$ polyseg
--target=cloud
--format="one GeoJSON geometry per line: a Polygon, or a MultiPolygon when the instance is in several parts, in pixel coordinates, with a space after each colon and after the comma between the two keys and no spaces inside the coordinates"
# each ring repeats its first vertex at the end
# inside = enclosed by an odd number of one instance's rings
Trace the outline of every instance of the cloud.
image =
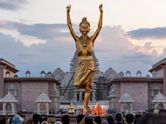
{"type": "MultiPolygon", "coordinates": [[[[66,24],[35,24],[29,25],[22,23],[14,22],[3,20],[1,20],[0,23],[1,29],[0,27],[0,32],[8,32],[6,33],[13,32],[17,32],[17,34],[21,34],[22,36],[26,36],[32,39],[32,40],[30,41],[34,41],[35,44],[35,38],[37,39],[44,40],[50,40],[68,37],[70,37],[70,34],[66,24]]],[[[74,24],[74,28],[77,28],[76,24],[75,26],[74,24]]],[[[22,40],[24,44],[28,44],[22,40]]],[[[45,41],[41,41],[41,43],[45,43],[45,41]]],[[[32,42],[32,43],[30,45],[34,43],[32,42]]],[[[36,42],[37,45],[37,41],[36,42]]]]}
{"type": "Polygon", "coordinates": [[[149,69],[151,68],[152,64],[154,64],[158,58],[156,52],[151,44],[152,43],[145,43],[144,46],[141,46],[133,45],[130,41],[126,35],[126,32],[120,26],[116,26],[112,27],[108,26],[109,27],[103,27],[101,35],[100,34],[101,41],[98,42],[98,44],[96,40],[96,45],[98,49],[103,50],[100,52],[101,51],[96,51],[96,53],[98,57],[100,63],[102,63],[102,66],[111,66],[117,70],[118,72],[122,71],[126,72],[125,71],[129,70],[135,75],[138,70],[141,70],[145,76],[147,74],[149,69]]]}
{"type": "Polygon", "coordinates": [[[26,70],[30,70],[34,76],[38,75],[38,77],[41,70],[49,71],[53,71],[54,68],[60,67],[67,70],[67,68],[69,68],[70,61],[74,52],[74,48],[70,48],[73,46],[69,44],[65,44],[60,41],[53,42],[53,41],[48,42],[45,44],[43,44],[33,45],[29,47],[25,46],[22,42],[16,42],[14,38],[12,36],[3,34],[0,33],[0,57],[8,60],[15,64],[20,71],[20,73],[19,74],[23,76],[26,70]],[[67,52],[70,51],[72,52],[67,52]]]}
{"type": "Polygon", "coordinates": [[[54,71],[52,69],[59,67],[64,68],[62,69],[68,70],[69,68],[70,61],[72,58],[75,51],[73,38],[72,40],[71,36],[69,39],[70,34],[65,32],[64,31],[64,24],[40,24],[28,25],[20,23],[13,22],[7,21],[0,21],[0,56],[5,59],[15,61],[12,63],[16,64],[20,71],[21,71],[20,74],[25,74],[23,73],[27,70],[31,70],[34,75],[35,75],[39,74],[41,70],[52,71],[54,71]],[[41,41],[46,41],[42,44],[41,41]],[[30,44],[31,42],[31,45],[27,45],[30,44]]]}
{"type": "Polygon", "coordinates": [[[20,7],[28,1],[26,0],[1,0],[0,3],[0,9],[11,10],[16,10],[20,8],[22,8],[20,7]]]}
{"type": "Polygon", "coordinates": [[[17,23],[16,26],[19,31],[23,34],[34,36],[40,38],[47,39],[51,39],[56,37],[57,36],[67,35],[68,34],[68,30],[66,24],[39,24],[29,25],[25,25],[17,23]],[[63,31],[66,30],[67,30],[67,32],[63,31]]]}
{"type": "Polygon", "coordinates": [[[20,41],[21,42],[27,46],[30,46],[35,44],[46,43],[46,40],[40,39],[33,36],[20,34],[21,33],[16,30],[12,29],[13,30],[5,29],[0,29],[0,33],[12,36],[14,38],[16,42],[20,41]]]}
{"type": "Polygon", "coordinates": [[[144,28],[133,30],[128,32],[128,34],[131,38],[138,39],[148,39],[146,38],[153,39],[166,39],[166,27],[158,27],[154,28],[144,28]]]}
{"type": "MultiPolygon", "coordinates": [[[[20,71],[20,74],[24,74],[25,70],[29,70],[33,72],[31,73],[38,76],[41,70],[49,71],[53,71],[55,68],[59,67],[66,71],[68,71],[70,67],[70,62],[74,55],[75,49],[75,43],[68,30],[66,24],[35,24],[29,25],[22,23],[13,22],[7,21],[0,21],[0,56],[12,62],[17,66],[20,71]],[[37,43],[34,42],[29,46],[25,43],[32,40],[33,41],[37,41],[37,43]],[[41,41],[46,41],[42,43],[34,39],[38,39],[41,41]],[[29,37],[33,38],[30,40],[27,38],[29,37]],[[8,31],[10,33],[5,33],[8,31]]],[[[142,70],[142,74],[146,74],[150,68],[161,56],[157,56],[156,51],[154,51],[153,47],[150,42],[145,44],[141,47],[142,46],[136,46],[132,44],[126,35],[126,32],[119,26],[109,27],[111,26],[104,26],[99,36],[95,42],[95,54],[100,64],[101,71],[107,70],[110,66],[119,72],[129,70],[135,74],[138,70],[142,70]]],[[[77,27],[75,24],[75,30],[77,27]]]]}

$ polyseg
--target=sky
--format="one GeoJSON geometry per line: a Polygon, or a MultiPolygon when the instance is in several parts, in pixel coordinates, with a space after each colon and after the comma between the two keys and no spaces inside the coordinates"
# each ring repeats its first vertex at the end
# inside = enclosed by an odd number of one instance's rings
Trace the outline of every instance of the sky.
{"type": "Polygon", "coordinates": [[[129,70],[134,77],[139,69],[145,77],[149,73],[148,70],[158,61],[166,57],[166,12],[166,0],[0,0],[0,58],[3,58],[15,64],[18,69],[20,75],[24,75],[26,70],[30,70],[33,76],[39,76],[42,70],[53,72],[58,67],[65,71],[69,71],[70,66],[70,62],[74,55],[75,49],[75,44],[66,25],[66,6],[70,4],[71,6],[71,19],[76,33],[80,35],[78,28],[81,19],[86,16],[91,24],[91,30],[90,35],[93,34],[97,27],[99,16],[99,10],[98,6],[102,3],[104,13],[102,30],[95,42],[95,53],[100,65],[100,70],[104,72],[110,67],[119,72],[123,71],[124,73],[129,70]]]}

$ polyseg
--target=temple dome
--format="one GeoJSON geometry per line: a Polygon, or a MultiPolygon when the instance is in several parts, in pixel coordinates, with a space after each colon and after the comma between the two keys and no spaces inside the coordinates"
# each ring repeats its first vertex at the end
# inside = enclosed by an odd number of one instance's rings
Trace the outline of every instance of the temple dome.
{"type": "Polygon", "coordinates": [[[115,70],[110,67],[109,69],[104,72],[103,76],[108,79],[112,79],[118,77],[119,77],[119,75],[115,70]]]}
{"type": "Polygon", "coordinates": [[[50,72],[46,73],[46,77],[53,78],[54,78],[54,77],[53,73],[49,71],[50,72]]]}
{"type": "Polygon", "coordinates": [[[9,92],[8,93],[5,97],[4,95],[4,98],[0,100],[2,102],[11,102],[12,103],[17,102],[17,101],[13,95],[9,92]]]}
{"type": "Polygon", "coordinates": [[[162,94],[159,92],[154,98],[152,101],[154,103],[166,103],[166,97],[162,94]]]}
{"type": "Polygon", "coordinates": [[[131,103],[135,102],[133,98],[127,93],[125,93],[125,94],[121,96],[119,102],[124,103],[131,103]]]}
{"type": "Polygon", "coordinates": [[[54,70],[53,74],[55,78],[55,79],[59,81],[63,79],[65,73],[64,72],[61,68],[58,68],[54,70]]]}
{"type": "Polygon", "coordinates": [[[36,102],[51,102],[51,101],[48,96],[48,95],[43,92],[43,93],[39,95],[35,101],[36,102]]]}

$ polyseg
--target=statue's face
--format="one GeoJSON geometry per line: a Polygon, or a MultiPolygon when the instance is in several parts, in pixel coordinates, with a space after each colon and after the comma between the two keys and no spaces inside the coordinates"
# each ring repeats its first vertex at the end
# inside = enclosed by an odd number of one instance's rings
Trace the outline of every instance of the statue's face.
{"type": "Polygon", "coordinates": [[[84,35],[87,35],[90,30],[90,26],[86,23],[81,23],[80,27],[79,28],[80,32],[84,35]]]}

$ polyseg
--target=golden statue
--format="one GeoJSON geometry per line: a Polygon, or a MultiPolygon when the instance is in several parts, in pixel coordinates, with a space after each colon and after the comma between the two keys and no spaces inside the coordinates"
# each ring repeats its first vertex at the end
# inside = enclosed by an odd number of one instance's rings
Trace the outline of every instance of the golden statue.
{"type": "Polygon", "coordinates": [[[100,16],[98,24],[98,26],[95,32],[92,36],[88,36],[88,34],[90,30],[90,23],[88,22],[86,17],[84,17],[79,25],[79,29],[82,35],[81,36],[77,36],[74,31],[72,25],[70,17],[70,13],[71,7],[70,5],[66,7],[67,11],[67,24],[73,38],[74,38],[76,46],[76,51],[78,58],[75,72],[74,79],[74,86],[78,88],[82,88],[85,89],[84,98],[84,113],[87,113],[88,111],[88,106],[90,94],[91,86],[93,81],[95,68],[94,63],[95,65],[94,60],[92,55],[93,53],[95,39],[96,39],[102,27],[103,10],[102,3],[99,7],[100,12],[100,16]]]}

